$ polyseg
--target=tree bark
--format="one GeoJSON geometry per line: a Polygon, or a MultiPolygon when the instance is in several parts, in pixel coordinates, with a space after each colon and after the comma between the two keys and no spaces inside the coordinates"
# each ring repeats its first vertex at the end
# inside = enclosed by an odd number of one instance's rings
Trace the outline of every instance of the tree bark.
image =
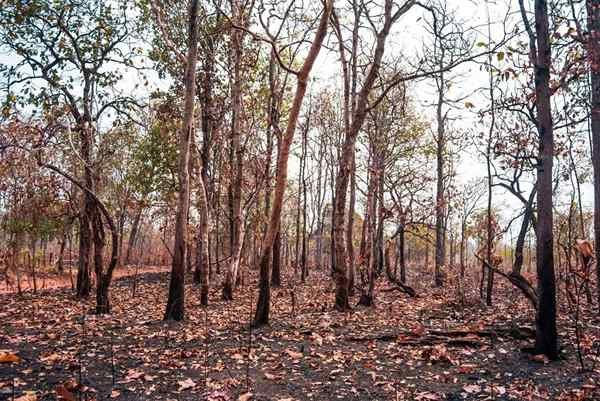
{"type": "Polygon", "coordinates": [[[556,293],[553,244],[553,207],[552,178],[554,147],[550,84],[551,50],[549,30],[548,11],[548,5],[546,0],[535,0],[535,27],[537,42],[537,51],[531,51],[535,56],[534,64],[535,68],[535,86],[537,117],[537,127],[539,138],[539,151],[537,171],[538,177],[537,183],[538,187],[537,202],[538,209],[537,228],[536,266],[538,279],[538,291],[539,303],[536,318],[536,331],[535,348],[536,352],[544,354],[553,360],[558,358],[558,340],[556,324],[556,293]]]}
{"type": "Polygon", "coordinates": [[[401,223],[400,229],[398,236],[398,249],[397,247],[398,253],[397,258],[399,259],[400,271],[400,281],[405,285],[407,281],[406,274],[405,247],[405,230],[404,223],[401,223]]]}
{"type": "Polygon", "coordinates": [[[444,74],[440,73],[438,88],[438,102],[436,110],[437,122],[436,154],[437,158],[436,198],[435,233],[436,231],[435,257],[434,280],[435,287],[439,287],[443,286],[443,271],[445,267],[445,239],[444,216],[445,207],[444,190],[444,182],[445,166],[444,162],[445,152],[445,119],[442,111],[442,107],[444,103],[444,96],[445,87],[444,74]]]}
{"type": "MultiPolygon", "coordinates": [[[[224,300],[229,301],[233,300],[233,292],[238,279],[239,268],[241,263],[240,259],[243,243],[242,238],[243,234],[242,201],[243,166],[243,150],[241,140],[242,116],[242,49],[243,31],[234,28],[231,35],[232,51],[231,61],[233,70],[231,78],[232,118],[231,147],[231,170],[234,175],[230,185],[232,221],[230,260],[223,287],[222,295],[224,300]]],[[[246,26],[244,11],[238,1],[232,1],[232,12],[235,18],[241,20],[242,25],[246,26]]]]}
{"type": "MultiPolygon", "coordinates": [[[[83,209],[80,214],[79,241],[79,254],[77,284],[77,297],[88,297],[91,291],[90,264],[90,257],[92,245],[91,218],[94,211],[94,202],[87,192],[83,192],[83,209]]],[[[87,188],[93,190],[93,175],[91,169],[91,139],[89,130],[86,124],[80,124],[78,128],[79,129],[82,143],[81,147],[82,159],[86,164],[84,167],[84,181],[87,188]]]]}
{"type": "Polygon", "coordinates": [[[140,223],[142,215],[143,208],[140,206],[135,216],[132,226],[128,241],[124,263],[127,265],[130,263],[133,248],[135,245],[137,238],[140,223]]]}
{"type": "Polygon", "coordinates": [[[191,0],[189,12],[188,35],[188,47],[184,80],[185,92],[183,126],[179,136],[178,153],[178,169],[179,187],[175,226],[175,241],[173,251],[172,263],[169,292],[164,319],[180,321],[185,318],[185,292],[184,288],[185,280],[185,251],[187,240],[187,223],[188,219],[190,142],[194,131],[194,103],[196,88],[195,72],[196,72],[198,40],[198,0],[191,0]]]}
{"type": "Polygon", "coordinates": [[[208,239],[209,235],[209,221],[208,202],[203,180],[200,180],[200,184],[198,189],[200,200],[200,206],[199,210],[200,214],[200,220],[198,228],[196,255],[196,264],[194,282],[200,283],[200,299],[201,305],[206,306],[208,305],[209,286],[209,243],[208,239]]]}
{"type": "Polygon", "coordinates": [[[597,0],[587,0],[588,28],[589,32],[588,43],[588,51],[590,59],[591,103],[591,124],[592,146],[592,163],[594,174],[594,228],[596,269],[597,281],[597,298],[600,312],[600,6],[597,0]]]}
{"type": "Polygon", "coordinates": [[[351,163],[352,162],[350,184],[350,195],[348,215],[348,223],[346,235],[347,247],[349,257],[348,274],[348,295],[350,296],[354,295],[355,279],[356,272],[354,242],[353,235],[354,229],[354,218],[356,198],[356,162],[354,154],[351,163]]]}

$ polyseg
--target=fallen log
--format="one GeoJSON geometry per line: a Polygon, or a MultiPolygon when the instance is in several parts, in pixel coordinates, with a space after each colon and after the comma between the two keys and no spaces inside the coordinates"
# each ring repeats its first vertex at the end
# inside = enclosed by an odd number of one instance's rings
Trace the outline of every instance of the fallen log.
{"type": "Polygon", "coordinates": [[[390,278],[390,281],[396,286],[384,289],[380,291],[386,292],[399,291],[404,293],[408,295],[412,298],[416,298],[417,296],[416,291],[411,287],[405,284],[398,280],[390,278]]]}
{"type": "Polygon", "coordinates": [[[485,330],[427,330],[423,336],[415,336],[413,332],[402,331],[404,332],[387,333],[365,336],[349,336],[344,339],[349,342],[392,341],[396,341],[402,345],[427,345],[428,342],[443,343],[450,345],[454,344],[459,345],[475,345],[475,343],[480,343],[479,338],[499,337],[508,338],[512,338],[520,340],[530,339],[535,337],[535,330],[529,327],[499,327],[485,330]]]}
{"type": "Polygon", "coordinates": [[[402,346],[430,346],[442,344],[449,346],[462,347],[479,347],[484,345],[481,341],[476,338],[454,338],[434,336],[427,336],[418,339],[402,340],[397,341],[395,345],[402,346]]]}
{"type": "Polygon", "coordinates": [[[496,267],[493,266],[485,260],[475,254],[475,257],[481,262],[489,269],[493,272],[508,280],[512,284],[519,289],[528,300],[535,310],[537,310],[538,297],[537,293],[535,289],[527,279],[523,277],[520,273],[516,272],[506,273],[496,267]]]}

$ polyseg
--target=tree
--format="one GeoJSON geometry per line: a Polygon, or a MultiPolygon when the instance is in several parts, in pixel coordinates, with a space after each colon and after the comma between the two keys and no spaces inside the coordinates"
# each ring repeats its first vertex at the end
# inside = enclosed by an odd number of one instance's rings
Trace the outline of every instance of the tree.
{"type": "MultiPolygon", "coordinates": [[[[194,103],[196,87],[196,79],[195,75],[196,69],[198,45],[198,0],[191,0],[189,4],[188,41],[188,52],[185,60],[186,64],[184,80],[185,90],[183,121],[182,128],[179,133],[178,156],[178,176],[179,186],[175,227],[175,241],[173,250],[169,292],[164,318],[166,320],[183,320],[185,316],[185,255],[187,239],[187,228],[189,201],[189,164],[191,139],[194,133],[194,103]]],[[[202,176],[198,180],[202,183],[202,176]]]]}
{"type": "Polygon", "coordinates": [[[556,324],[556,289],[554,267],[553,235],[552,174],[554,151],[553,127],[551,110],[550,69],[552,65],[548,15],[548,5],[546,0],[535,0],[534,4],[535,12],[535,34],[531,27],[524,4],[524,0],[520,0],[520,10],[529,38],[531,62],[534,66],[535,76],[535,104],[537,112],[536,124],[539,137],[539,147],[537,165],[537,217],[536,238],[537,242],[536,251],[536,265],[538,280],[538,305],[536,317],[536,329],[535,352],[546,355],[551,359],[556,359],[558,355],[558,338],[556,324]]]}
{"type": "MultiPolygon", "coordinates": [[[[94,138],[101,133],[97,130],[99,120],[113,112],[118,116],[128,118],[130,109],[138,105],[133,97],[121,95],[115,88],[124,72],[115,68],[104,68],[109,64],[128,69],[135,68],[135,54],[137,49],[127,44],[133,33],[133,29],[129,14],[131,10],[125,2],[103,3],[99,5],[94,1],[69,1],[63,2],[39,1],[29,2],[11,1],[5,3],[0,11],[0,47],[16,55],[14,63],[0,66],[0,72],[6,82],[3,88],[8,96],[4,111],[29,102],[37,106],[43,116],[57,105],[64,104],[69,117],[74,123],[74,130],[79,135],[77,159],[82,162],[83,178],[80,184],[87,188],[83,192],[84,204],[79,215],[79,260],[77,290],[79,296],[87,296],[91,288],[89,268],[91,252],[94,247],[94,269],[98,280],[97,299],[108,302],[108,288],[103,288],[110,278],[103,278],[105,274],[112,275],[112,269],[104,270],[102,257],[104,245],[102,219],[107,217],[98,201],[97,177],[99,173],[95,155],[102,153],[95,146],[94,138]]],[[[109,306],[98,304],[97,312],[108,312],[109,306]]],[[[75,176],[61,171],[74,180],[75,176]]]]}
{"type": "Polygon", "coordinates": [[[594,174],[594,224],[595,250],[597,285],[597,298],[600,306],[600,6],[596,0],[586,0],[588,20],[588,47],[590,71],[591,90],[591,94],[590,98],[591,102],[591,131],[593,147],[592,154],[592,162],[594,174]]]}
{"type": "Polygon", "coordinates": [[[296,90],[288,119],[288,123],[280,145],[277,166],[275,192],[271,214],[263,243],[263,247],[259,261],[260,265],[259,282],[259,294],[253,326],[261,326],[267,324],[269,320],[270,302],[270,279],[271,273],[270,264],[273,245],[276,235],[279,230],[281,213],[283,204],[283,198],[287,181],[287,166],[290,148],[305,93],[310,72],[319,53],[326,35],[328,22],[333,6],[333,0],[327,0],[312,43],[308,53],[299,71],[295,72],[297,81],[296,90]]]}
{"type": "Polygon", "coordinates": [[[383,9],[383,27],[377,31],[375,26],[376,44],[372,60],[370,61],[368,73],[364,79],[362,86],[357,96],[356,106],[352,115],[352,122],[345,136],[338,172],[336,178],[336,185],[334,199],[334,218],[333,239],[335,243],[335,270],[334,275],[336,282],[336,293],[335,308],[340,311],[345,311],[349,309],[348,296],[349,289],[348,284],[348,270],[347,249],[344,236],[345,230],[345,212],[348,183],[353,165],[352,161],[354,157],[356,139],[366,117],[368,109],[368,98],[377,78],[385,50],[385,43],[393,24],[416,3],[411,0],[395,10],[392,0],[386,0],[383,9]]]}

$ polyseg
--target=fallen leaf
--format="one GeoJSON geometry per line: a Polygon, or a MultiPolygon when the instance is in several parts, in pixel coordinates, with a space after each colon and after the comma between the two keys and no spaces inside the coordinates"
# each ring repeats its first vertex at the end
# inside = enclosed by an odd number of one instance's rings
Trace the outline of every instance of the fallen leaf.
{"type": "Polygon", "coordinates": [[[67,389],[64,385],[60,384],[62,385],[57,385],[55,389],[57,395],[59,399],[61,399],[69,401],[76,401],[76,399],[73,393],[67,389]]]}
{"type": "Polygon", "coordinates": [[[539,355],[534,355],[530,356],[530,360],[536,362],[546,364],[550,363],[549,362],[549,360],[547,356],[543,354],[537,354],[539,355]]]}
{"type": "Polygon", "coordinates": [[[474,384],[468,384],[470,385],[465,385],[463,388],[464,391],[470,394],[478,393],[481,392],[481,386],[474,384]]]}
{"type": "Polygon", "coordinates": [[[288,349],[285,352],[293,359],[298,359],[302,358],[303,354],[299,352],[288,349]]]}
{"type": "Polygon", "coordinates": [[[279,379],[279,376],[266,372],[264,374],[265,378],[267,378],[269,380],[275,380],[279,379]]]}
{"type": "Polygon", "coordinates": [[[192,379],[188,378],[188,379],[180,381],[178,381],[179,388],[178,391],[182,391],[188,389],[190,389],[196,386],[196,384],[192,379]]]}
{"type": "Polygon", "coordinates": [[[78,386],[78,382],[73,378],[71,378],[69,379],[63,383],[64,387],[69,390],[75,390],[78,386]]]}
{"type": "Polygon", "coordinates": [[[238,397],[238,401],[247,401],[251,399],[253,394],[248,392],[243,394],[238,397]]]}
{"type": "Polygon", "coordinates": [[[40,358],[41,361],[45,363],[53,363],[60,359],[60,355],[56,354],[58,353],[53,353],[51,354],[40,358]]]}
{"type": "Polygon", "coordinates": [[[14,401],[37,401],[37,397],[36,392],[32,391],[26,391],[23,395],[19,397],[14,399],[14,401]]]}
{"type": "Polygon", "coordinates": [[[17,363],[21,361],[20,357],[13,353],[7,352],[0,352],[0,363],[17,363]]]}

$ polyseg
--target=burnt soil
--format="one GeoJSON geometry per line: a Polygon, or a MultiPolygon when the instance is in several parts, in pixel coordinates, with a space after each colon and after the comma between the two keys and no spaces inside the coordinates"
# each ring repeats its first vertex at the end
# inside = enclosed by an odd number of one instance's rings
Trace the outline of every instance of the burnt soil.
{"type": "MultiPolygon", "coordinates": [[[[561,361],[550,362],[521,351],[532,344],[530,334],[535,313],[521,294],[498,278],[494,307],[485,307],[480,300],[474,277],[462,301],[452,284],[443,289],[431,289],[431,273],[410,277],[418,294],[417,299],[389,289],[394,286],[381,277],[378,283],[374,308],[356,307],[346,314],[333,311],[334,287],[328,272],[312,271],[305,284],[292,276],[284,278],[284,286],[272,290],[271,326],[248,330],[257,296],[255,271],[236,291],[234,302],[222,302],[219,285],[212,286],[209,308],[200,307],[198,289],[191,284],[186,284],[186,319],[183,323],[162,322],[169,279],[168,272],[145,272],[138,277],[124,276],[114,282],[111,291],[112,315],[94,316],[94,297],[77,301],[69,288],[43,290],[37,294],[0,294],[0,350],[17,354],[22,360],[17,363],[0,363],[0,401],[35,394],[38,400],[70,399],[81,400],[393,400],[600,400],[600,391],[595,387],[600,375],[597,351],[600,320],[583,301],[581,342],[586,370],[581,371],[577,356],[572,309],[560,298],[561,361]]],[[[351,305],[356,305],[359,295],[354,295],[351,305]]]]}

